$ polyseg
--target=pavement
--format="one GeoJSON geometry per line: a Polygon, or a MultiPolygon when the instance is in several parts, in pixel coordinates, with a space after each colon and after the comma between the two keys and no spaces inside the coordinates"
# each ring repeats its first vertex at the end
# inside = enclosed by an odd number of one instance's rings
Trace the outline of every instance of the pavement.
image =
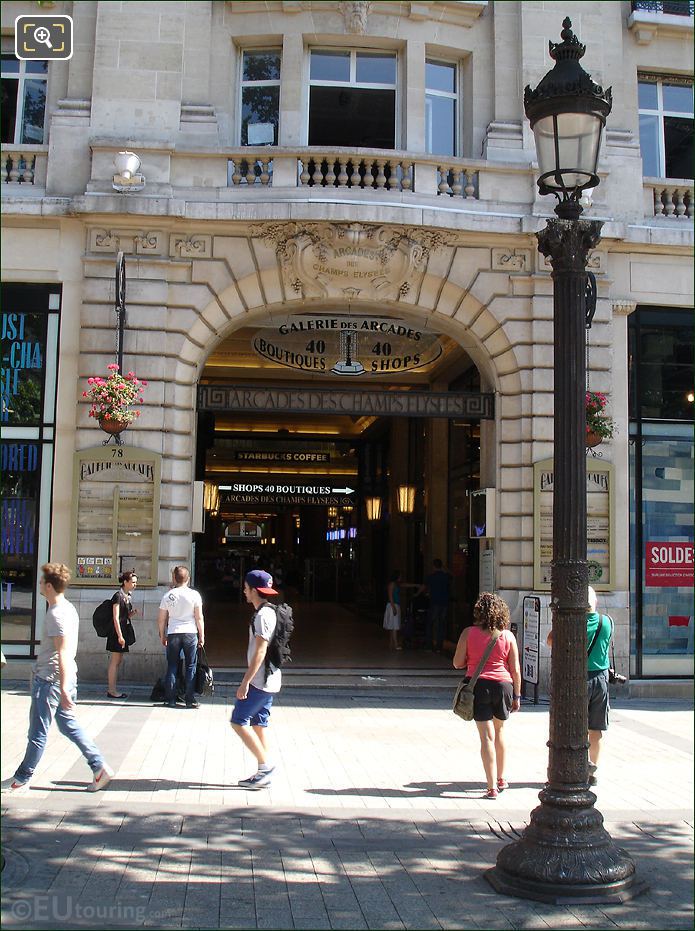
{"type": "MultiPolygon", "coordinates": [[[[378,675],[349,689],[296,685],[281,692],[272,713],[272,737],[277,771],[271,788],[256,793],[236,787],[237,780],[255,771],[254,763],[228,725],[234,687],[223,684],[195,710],[158,707],[149,702],[149,687],[132,687],[126,701],[108,701],[101,686],[81,686],[78,715],[117,773],[107,790],[93,795],[84,791],[92,776],[78,750],[54,729],[30,791],[24,797],[2,795],[3,829],[2,920],[3,928],[466,929],[486,928],[689,929],[693,927],[693,702],[621,700],[615,703],[599,773],[596,804],[614,841],[629,852],[648,887],[640,896],[622,904],[549,905],[497,894],[483,877],[502,847],[520,835],[545,781],[549,706],[525,703],[507,726],[509,788],[495,801],[486,801],[476,728],[451,714],[449,691],[425,687],[385,689],[378,675]]],[[[12,774],[25,749],[29,704],[26,684],[2,682],[2,778],[12,774]]]]}

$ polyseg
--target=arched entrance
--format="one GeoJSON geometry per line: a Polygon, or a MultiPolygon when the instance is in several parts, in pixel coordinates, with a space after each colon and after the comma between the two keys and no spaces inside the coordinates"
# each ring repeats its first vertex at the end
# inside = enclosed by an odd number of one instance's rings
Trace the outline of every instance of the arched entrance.
{"type": "Polygon", "coordinates": [[[196,540],[195,575],[206,602],[211,660],[218,666],[237,664],[243,653],[248,613],[241,590],[244,573],[256,565],[269,570],[301,619],[295,640],[297,658],[303,667],[412,668],[447,665],[441,646],[454,642],[461,628],[471,622],[471,609],[478,592],[480,540],[470,535],[469,494],[481,485],[481,423],[490,435],[494,408],[493,395],[482,391],[480,374],[469,353],[432,319],[425,321],[418,309],[337,303],[255,314],[221,341],[208,356],[199,384],[196,478],[205,483],[205,531],[196,540]],[[391,651],[381,625],[388,582],[397,568],[402,571],[403,650],[391,651]],[[435,558],[443,563],[450,602],[441,632],[427,624],[430,600],[442,597],[441,584],[429,581],[435,558]]]}

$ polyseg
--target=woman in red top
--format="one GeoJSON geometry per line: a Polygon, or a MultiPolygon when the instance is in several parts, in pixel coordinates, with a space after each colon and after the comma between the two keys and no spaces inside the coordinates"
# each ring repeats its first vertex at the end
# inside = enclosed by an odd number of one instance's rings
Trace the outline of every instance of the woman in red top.
{"type": "Polygon", "coordinates": [[[509,630],[510,616],[508,606],[499,596],[485,591],[479,597],[474,607],[474,626],[464,629],[459,639],[453,661],[454,668],[466,670],[466,676],[472,677],[495,629],[501,631],[474,687],[474,718],[478,728],[481,746],[481,756],[487,780],[486,799],[496,799],[499,792],[509,787],[505,777],[505,747],[503,727],[510,714],[520,709],[521,676],[518,650],[515,637],[509,630]]]}

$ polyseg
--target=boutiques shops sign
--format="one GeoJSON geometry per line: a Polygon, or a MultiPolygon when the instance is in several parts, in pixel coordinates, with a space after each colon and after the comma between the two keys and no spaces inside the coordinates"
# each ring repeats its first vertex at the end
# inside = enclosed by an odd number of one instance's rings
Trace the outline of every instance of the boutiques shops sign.
{"type": "Polygon", "coordinates": [[[260,482],[251,480],[241,480],[232,484],[219,486],[221,504],[237,505],[241,504],[250,505],[310,505],[344,507],[354,506],[354,489],[347,485],[339,488],[333,488],[330,484],[318,482],[310,484],[292,483],[279,478],[277,481],[260,482]]]}
{"type": "Polygon", "coordinates": [[[412,326],[400,319],[343,315],[297,315],[276,327],[265,327],[252,336],[252,347],[259,356],[283,366],[302,371],[340,376],[384,376],[416,370],[434,362],[442,354],[442,346],[437,335],[412,326]]]}
{"type": "MultiPolygon", "coordinates": [[[[596,460],[587,462],[587,559],[590,583],[596,590],[605,591],[614,587],[614,525],[613,464],[596,460]]],[[[551,458],[534,464],[534,590],[539,591],[549,591],[551,586],[552,536],[554,477],[554,463],[551,458]]]]}

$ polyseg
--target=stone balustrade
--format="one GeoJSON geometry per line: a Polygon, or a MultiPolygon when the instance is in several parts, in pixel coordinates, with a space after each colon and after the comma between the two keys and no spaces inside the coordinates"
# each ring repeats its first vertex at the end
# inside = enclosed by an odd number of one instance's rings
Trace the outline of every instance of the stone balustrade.
{"type": "Polygon", "coordinates": [[[645,191],[650,192],[653,203],[653,216],[677,219],[685,218],[692,219],[693,215],[693,195],[694,189],[693,180],[644,178],[645,191]]]}
{"type": "Polygon", "coordinates": [[[1,182],[14,185],[27,184],[41,187],[45,186],[47,163],[48,146],[30,145],[21,146],[17,145],[3,144],[0,159],[1,182]]]}

